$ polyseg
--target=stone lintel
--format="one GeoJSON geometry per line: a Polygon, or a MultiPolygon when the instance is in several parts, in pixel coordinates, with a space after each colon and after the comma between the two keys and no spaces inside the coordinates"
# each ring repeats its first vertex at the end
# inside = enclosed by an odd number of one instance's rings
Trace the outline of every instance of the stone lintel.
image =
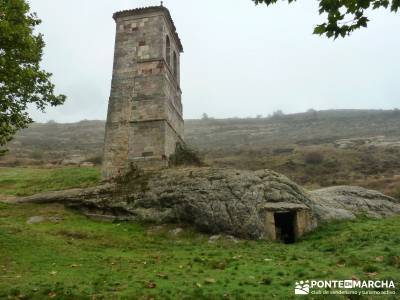
{"type": "Polygon", "coordinates": [[[300,210],[309,210],[311,209],[307,206],[303,204],[290,203],[284,202],[271,202],[273,203],[268,203],[262,206],[262,208],[268,211],[281,211],[300,210]]]}

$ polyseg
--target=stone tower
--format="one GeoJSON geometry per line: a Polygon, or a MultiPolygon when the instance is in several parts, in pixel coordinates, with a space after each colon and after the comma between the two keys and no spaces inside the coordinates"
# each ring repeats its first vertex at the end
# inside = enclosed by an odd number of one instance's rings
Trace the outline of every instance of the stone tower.
{"type": "Polygon", "coordinates": [[[106,180],[124,172],[129,164],[133,162],[141,167],[148,168],[167,167],[170,154],[174,154],[177,143],[183,142],[184,126],[182,111],[180,81],[180,55],[183,51],[183,47],[168,9],[162,6],[155,6],[117,12],[112,16],[116,22],[116,33],[113,72],[106,127],[103,165],[102,176],[106,180]]]}

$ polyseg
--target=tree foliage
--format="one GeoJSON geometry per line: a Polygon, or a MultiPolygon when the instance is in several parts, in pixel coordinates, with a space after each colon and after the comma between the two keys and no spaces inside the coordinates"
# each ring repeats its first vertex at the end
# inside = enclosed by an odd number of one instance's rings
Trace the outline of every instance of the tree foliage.
{"type": "MultiPolygon", "coordinates": [[[[400,7],[400,0],[319,0],[319,14],[327,14],[327,21],[316,26],[314,30],[314,34],[322,35],[324,34],[329,38],[334,37],[332,38],[344,37],[356,30],[362,27],[367,27],[369,20],[365,13],[369,9],[373,9],[384,8],[396,13],[400,7]]],[[[275,4],[279,0],[251,0],[257,4],[264,3],[268,5],[275,4]]],[[[296,0],[284,0],[291,3],[296,0]]]]}
{"type": "Polygon", "coordinates": [[[29,5],[23,0],[0,0],[0,147],[4,146],[12,137],[18,129],[27,127],[32,121],[28,114],[27,110],[29,105],[34,105],[43,112],[48,105],[54,106],[62,104],[65,100],[65,95],[54,95],[54,86],[50,81],[51,74],[41,69],[39,64],[42,59],[43,49],[45,45],[42,34],[34,34],[34,29],[41,21],[36,14],[29,12],[29,5]]]}

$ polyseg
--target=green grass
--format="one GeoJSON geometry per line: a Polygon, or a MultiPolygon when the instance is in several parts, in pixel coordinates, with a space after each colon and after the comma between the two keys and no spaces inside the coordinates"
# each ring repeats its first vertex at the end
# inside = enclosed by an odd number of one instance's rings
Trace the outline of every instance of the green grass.
{"type": "MultiPolygon", "coordinates": [[[[394,279],[398,288],[400,277],[400,235],[400,217],[379,220],[361,219],[353,221],[334,223],[323,227],[296,244],[288,245],[263,241],[240,241],[236,243],[225,239],[212,243],[208,243],[208,236],[197,233],[186,227],[182,235],[172,236],[168,232],[174,225],[165,226],[155,231],[151,225],[128,223],[105,223],[93,221],[57,205],[22,205],[0,204],[0,298],[21,299],[153,299],[293,299],[294,281],[304,279],[349,279],[353,276],[363,279],[394,279]],[[48,219],[42,223],[29,225],[25,222],[30,216],[58,217],[58,221],[48,219]]],[[[329,299],[346,299],[339,296],[329,299]]]]}
{"type": "Polygon", "coordinates": [[[100,172],[98,168],[72,167],[67,168],[57,168],[53,169],[37,168],[0,168],[0,194],[14,196],[25,196],[47,191],[60,190],[72,188],[86,187],[96,185],[100,180],[100,172]]]}
{"type": "MultiPolygon", "coordinates": [[[[293,293],[295,281],[309,279],[349,279],[353,276],[363,279],[395,279],[398,295],[400,282],[400,217],[377,220],[362,218],[352,221],[333,223],[322,227],[295,244],[291,245],[262,241],[241,241],[237,244],[225,238],[214,243],[208,243],[208,236],[198,233],[186,226],[182,235],[173,236],[168,232],[178,225],[166,225],[155,230],[151,225],[132,223],[105,223],[93,221],[57,205],[16,205],[0,203],[0,299],[252,299],[296,299],[293,293]],[[42,223],[29,225],[25,222],[32,216],[42,216],[47,219],[42,223]]],[[[26,168],[0,168],[0,195],[28,195],[45,191],[93,185],[99,181],[99,170],[94,168],[37,169],[26,168]]],[[[378,299],[396,299],[381,295],[378,299]]],[[[345,299],[339,295],[328,299],[345,299]]],[[[314,295],[314,299],[326,299],[314,295]]],[[[368,298],[349,298],[354,299],[372,299],[368,298]]]]}

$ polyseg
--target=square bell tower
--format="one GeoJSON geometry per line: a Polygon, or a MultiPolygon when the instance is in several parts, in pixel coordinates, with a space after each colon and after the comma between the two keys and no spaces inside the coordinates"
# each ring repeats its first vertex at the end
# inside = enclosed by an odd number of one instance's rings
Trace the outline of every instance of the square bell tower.
{"type": "Polygon", "coordinates": [[[117,12],[113,16],[116,23],[116,34],[113,72],[106,127],[102,176],[105,181],[125,172],[130,163],[134,163],[143,168],[156,168],[168,166],[169,157],[175,152],[177,143],[183,143],[184,127],[182,112],[180,81],[180,54],[184,51],[169,10],[161,5],[117,12]]]}

